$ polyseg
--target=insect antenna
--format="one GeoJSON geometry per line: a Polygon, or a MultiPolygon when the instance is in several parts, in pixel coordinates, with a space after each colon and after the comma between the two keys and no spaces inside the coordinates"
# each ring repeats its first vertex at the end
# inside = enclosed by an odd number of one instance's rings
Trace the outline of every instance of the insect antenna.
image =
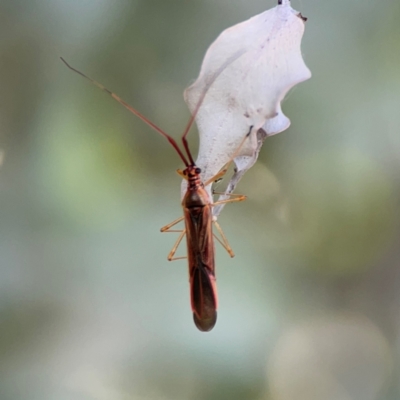
{"type": "Polygon", "coordinates": [[[186,167],[193,164],[193,160],[187,146],[185,147],[186,153],[187,151],[189,158],[189,162],[179,147],[175,139],[168,134],[152,122],[142,114],[123,100],[121,98],[98,82],[87,76],[67,63],[67,62],[64,58],[60,57],[64,64],[71,70],[85,78],[108,94],[119,103],[127,109],[133,114],[140,118],[140,119],[154,130],[166,138],[168,141],[176,151],[184,163],[186,167]]]}

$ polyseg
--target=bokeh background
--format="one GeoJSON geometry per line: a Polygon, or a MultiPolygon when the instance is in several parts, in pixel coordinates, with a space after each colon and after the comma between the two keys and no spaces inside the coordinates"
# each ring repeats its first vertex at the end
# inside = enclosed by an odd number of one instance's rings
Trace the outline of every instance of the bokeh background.
{"type": "MultiPolygon", "coordinates": [[[[293,123],[289,130],[266,140],[257,165],[244,177],[237,191],[248,196],[247,202],[227,206],[219,219],[235,251],[234,260],[217,246],[217,272],[220,302],[218,323],[212,333],[197,332],[190,313],[186,261],[167,263],[166,256],[175,241],[175,234],[161,234],[158,229],[180,215],[180,180],[173,171],[183,165],[166,142],[102,92],[67,69],[59,60],[60,56],[122,96],[167,131],[178,137],[189,115],[181,93],[196,77],[206,48],[223,29],[276,5],[274,0],[0,0],[0,147],[4,152],[0,180],[0,400],[156,400],[160,399],[233,400],[394,400],[400,398],[400,234],[399,230],[400,164],[400,3],[395,1],[293,1],[293,6],[308,18],[302,50],[314,78],[294,88],[282,106],[293,123]]],[[[197,151],[197,132],[190,133],[191,147],[197,151]]]]}

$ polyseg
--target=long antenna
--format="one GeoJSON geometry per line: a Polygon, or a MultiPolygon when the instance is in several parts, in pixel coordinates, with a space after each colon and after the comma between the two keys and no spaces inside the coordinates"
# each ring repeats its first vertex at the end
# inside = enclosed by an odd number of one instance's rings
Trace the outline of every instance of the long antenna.
{"type": "Polygon", "coordinates": [[[138,117],[149,126],[160,134],[165,137],[177,152],[180,157],[184,163],[186,167],[193,164],[191,156],[190,159],[190,165],[187,159],[184,155],[174,139],[168,134],[156,125],[134,108],[127,103],[114,93],[109,90],[98,82],[87,76],[80,71],[74,68],[68,64],[66,60],[61,57],[60,58],[68,68],[85,78],[108,94],[132,113],[138,117]]]}
{"type": "Polygon", "coordinates": [[[161,129],[142,114],[119,97],[101,84],[70,65],[67,62],[64,58],[60,57],[64,64],[71,70],[85,78],[108,94],[132,113],[141,119],[145,123],[157,132],[166,138],[176,151],[184,163],[186,167],[195,165],[195,163],[188,145],[186,137],[190,130],[194,122],[198,112],[203,102],[210,87],[226,67],[240,57],[246,50],[241,49],[228,58],[216,71],[206,79],[206,82],[202,92],[185,128],[182,135],[182,142],[187,155],[187,159],[177,144],[174,138],[161,129]]]}

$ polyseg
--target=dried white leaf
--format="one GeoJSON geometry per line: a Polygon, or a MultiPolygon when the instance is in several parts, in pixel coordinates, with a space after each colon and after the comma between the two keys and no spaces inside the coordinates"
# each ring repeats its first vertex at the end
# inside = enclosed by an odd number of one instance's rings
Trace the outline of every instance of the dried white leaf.
{"type": "MultiPolygon", "coordinates": [[[[202,170],[203,181],[210,179],[222,169],[236,153],[235,162],[237,170],[230,183],[228,190],[232,190],[243,175],[256,161],[263,142],[266,137],[276,134],[288,128],[291,122],[281,111],[281,102],[288,91],[298,83],[310,78],[311,74],[303,60],[300,47],[304,29],[304,19],[300,13],[291,8],[289,0],[279,0],[279,4],[275,7],[223,31],[209,48],[204,58],[198,79],[185,91],[184,97],[192,113],[196,110],[197,105],[203,93],[208,90],[196,117],[200,138],[199,154],[196,163],[202,170]],[[251,132],[244,145],[239,149],[244,136],[251,132]]],[[[221,209],[216,207],[213,214],[218,215],[221,209]]]]}

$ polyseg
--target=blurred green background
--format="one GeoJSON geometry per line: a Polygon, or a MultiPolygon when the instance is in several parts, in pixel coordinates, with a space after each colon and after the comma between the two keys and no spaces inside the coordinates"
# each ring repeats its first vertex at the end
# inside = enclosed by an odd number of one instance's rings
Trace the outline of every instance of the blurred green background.
{"type": "MultiPolygon", "coordinates": [[[[196,77],[206,48],[223,29],[276,5],[274,0],[0,0],[0,146],[5,154],[0,176],[0,400],[134,400],[138,399],[255,400],[364,400],[400,398],[400,289],[399,206],[400,184],[400,1],[293,1],[293,6],[309,18],[301,50],[314,77],[294,89],[282,105],[293,124],[289,130],[266,140],[257,165],[245,176],[236,192],[248,194],[247,202],[227,206],[219,219],[237,256],[231,260],[221,247],[217,247],[217,273],[220,303],[216,328],[207,335],[196,330],[190,312],[186,261],[167,262],[166,257],[176,237],[158,232],[160,227],[180,216],[180,180],[173,171],[183,166],[169,144],[99,90],[68,70],[59,59],[59,55],[124,98],[167,131],[178,137],[189,115],[181,93],[196,77]]],[[[190,134],[191,148],[198,149],[196,130],[190,134]]]]}

